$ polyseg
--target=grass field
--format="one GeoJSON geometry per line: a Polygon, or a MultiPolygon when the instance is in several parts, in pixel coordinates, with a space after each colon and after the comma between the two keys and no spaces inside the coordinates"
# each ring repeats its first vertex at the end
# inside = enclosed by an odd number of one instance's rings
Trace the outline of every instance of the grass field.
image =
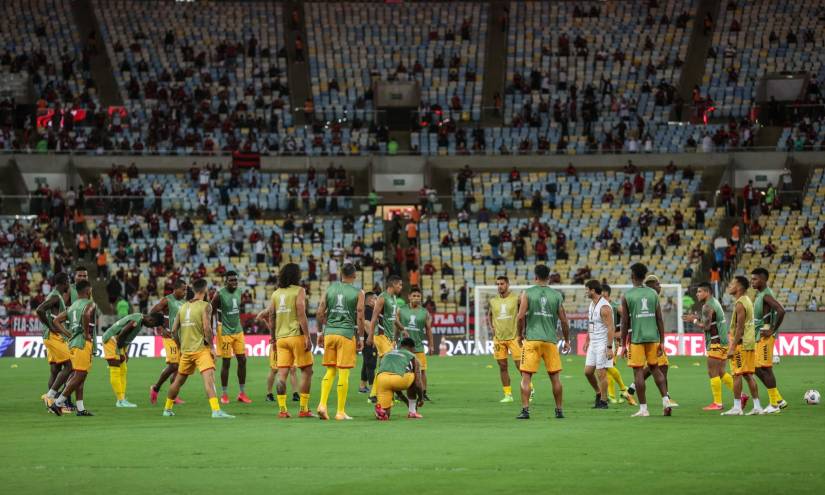
{"type": "MultiPolygon", "coordinates": [[[[230,421],[211,420],[198,375],[191,378],[181,393],[187,404],[176,407],[177,417],[161,418],[161,406],[150,406],[147,391],[163,364],[160,359],[131,360],[128,397],[141,407],[131,410],[115,409],[105,362],[96,359],[88,382],[85,402],[95,418],[49,415],[38,398],[45,391],[46,365],[42,360],[0,359],[2,434],[0,438],[0,484],[4,493],[213,493],[238,491],[286,493],[514,493],[518,490],[547,493],[698,493],[821,493],[825,486],[825,406],[808,406],[801,403],[805,389],[825,390],[825,360],[818,358],[785,358],[777,368],[781,391],[792,406],[778,416],[725,418],[700,410],[710,399],[703,358],[671,358],[670,384],[673,398],[681,404],[671,418],[660,417],[658,393],[650,401],[653,418],[630,419],[633,408],[623,404],[607,410],[591,410],[592,393],[582,375],[582,359],[566,358],[563,374],[566,420],[552,420],[553,401],[546,375],[536,377],[537,396],[530,421],[515,421],[519,404],[501,404],[497,370],[489,357],[430,358],[430,394],[434,400],[421,409],[424,421],[406,420],[398,409],[392,422],[377,423],[352,374],[349,413],[357,419],[346,423],[302,419],[277,420],[274,405],[263,401],[267,363],[265,358],[250,358],[248,391],[254,404],[231,403],[225,409],[238,418],[230,421]]],[[[315,409],[322,367],[316,362],[312,404],[315,409]]],[[[624,377],[629,380],[629,370],[621,364],[624,377]]],[[[725,390],[726,406],[731,395],[725,390]]]]}

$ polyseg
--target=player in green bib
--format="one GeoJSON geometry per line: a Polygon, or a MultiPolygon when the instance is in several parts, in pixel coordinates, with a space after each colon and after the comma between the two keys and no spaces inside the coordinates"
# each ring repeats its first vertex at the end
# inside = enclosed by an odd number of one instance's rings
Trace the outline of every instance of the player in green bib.
{"type": "Polygon", "coordinates": [[[713,295],[712,286],[707,282],[702,282],[697,289],[697,300],[703,304],[700,315],[690,314],[683,317],[683,321],[692,323],[704,332],[707,356],[707,367],[712,395],[712,403],[702,409],[708,411],[717,411],[723,409],[722,398],[722,383],[732,391],[733,379],[726,369],[727,355],[729,344],[729,330],[725,315],[720,303],[713,295]]]}
{"type": "Polygon", "coordinates": [[[557,327],[561,326],[563,337],[562,352],[566,353],[570,351],[569,334],[569,324],[563,305],[563,297],[561,292],[548,286],[550,271],[546,265],[537,265],[534,270],[536,284],[524,291],[520,294],[518,316],[519,343],[522,349],[520,368],[521,374],[521,388],[522,410],[516,419],[529,420],[529,405],[532,375],[539,371],[540,363],[543,361],[552,385],[555,402],[555,418],[564,419],[562,397],[563,392],[559,374],[562,368],[558,347],[557,327]]]}
{"type": "Polygon", "coordinates": [[[385,421],[390,419],[394,394],[401,394],[405,391],[409,409],[407,417],[411,419],[420,419],[424,417],[417,412],[417,408],[423,406],[423,385],[420,374],[420,364],[414,355],[415,342],[410,337],[404,337],[399,344],[399,349],[389,351],[381,361],[376,371],[375,388],[377,392],[377,402],[375,406],[375,415],[377,420],[385,421]]]}
{"type": "Polygon", "coordinates": [[[730,340],[728,354],[733,371],[734,379],[733,387],[734,391],[734,404],[732,408],[722,413],[723,416],[740,416],[744,414],[743,409],[748,396],[742,395],[743,383],[743,376],[750,390],[753,409],[746,415],[759,415],[763,413],[758,393],[758,386],[753,376],[755,369],[756,339],[756,330],[754,326],[754,317],[753,304],[747,294],[750,284],[749,280],[743,276],[736,276],[728,284],[727,293],[733,297],[735,301],[730,321],[730,340]]]}
{"type": "Polygon", "coordinates": [[[619,356],[628,355],[628,365],[634,369],[634,378],[640,409],[633,417],[649,417],[646,397],[645,380],[645,366],[646,364],[662,396],[663,411],[665,416],[670,416],[672,412],[672,405],[669,397],[665,378],[658,366],[659,358],[663,355],[664,326],[658,294],[655,290],[643,284],[649,270],[643,263],[634,263],[630,268],[633,288],[625,292],[622,298],[622,314],[621,333],[622,345],[619,356]],[[632,335],[628,347],[628,334],[632,335]]]}
{"type": "Polygon", "coordinates": [[[61,335],[69,335],[69,344],[73,372],[63,391],[48,408],[57,415],[62,415],[62,408],[71,394],[75,392],[77,400],[76,404],[78,416],[92,416],[83,403],[83,396],[84,384],[92,363],[92,359],[95,353],[95,343],[96,305],[91,299],[91,285],[86,279],[76,283],[77,300],[68,308],[53,319],[53,324],[61,335]],[[69,330],[63,326],[63,322],[68,322],[69,330]]]}
{"type": "MultiPolygon", "coordinates": [[[[150,387],[150,403],[155,404],[158,399],[158,395],[162,385],[167,381],[173,384],[179,365],[180,353],[171,331],[171,327],[182,305],[186,302],[187,292],[187,284],[181,277],[174,282],[172,293],[165,296],[151,308],[150,313],[160,313],[164,315],[164,323],[160,325],[163,344],[166,356],[166,365],[155,384],[150,387]]],[[[184,402],[176,397],[177,405],[184,402]]]]}
{"type": "MultiPolygon", "coordinates": [[[[392,275],[387,278],[386,288],[376,299],[368,331],[366,346],[375,346],[379,362],[384,355],[395,347],[397,329],[394,324],[399,306],[399,296],[403,288],[402,279],[397,275],[392,275]]],[[[370,401],[374,403],[376,399],[376,390],[374,386],[370,393],[370,401]]]]}
{"type": "Polygon", "coordinates": [[[65,273],[57,273],[54,278],[55,286],[43,302],[39,305],[35,311],[41,323],[43,330],[43,343],[47,350],[47,357],[50,367],[50,373],[47,393],[41,396],[47,407],[55,398],[72,372],[69,348],[67,344],[67,335],[61,334],[53,323],[54,317],[66,310],[65,302],[69,288],[69,276],[65,273]]]}
{"type": "Polygon", "coordinates": [[[110,377],[110,383],[116,398],[116,408],[133,408],[138,406],[126,399],[127,378],[128,368],[127,364],[128,356],[126,349],[144,326],[153,327],[161,324],[164,316],[160,313],[152,313],[145,315],[138,313],[134,313],[125,316],[117,321],[103,334],[102,339],[104,351],[104,359],[108,362],[110,377]]]}
{"type": "Polygon", "coordinates": [[[410,290],[409,303],[399,307],[395,324],[397,332],[409,337],[415,342],[414,352],[421,368],[421,378],[423,386],[422,393],[425,401],[430,401],[427,391],[428,387],[426,371],[428,367],[427,362],[427,351],[434,352],[432,333],[432,322],[431,315],[422,305],[422,294],[420,288],[414,287],[410,290]],[[427,347],[423,344],[426,337],[427,347]]]}
{"type": "Polygon", "coordinates": [[[323,420],[329,419],[327,404],[334,381],[337,375],[337,407],[336,420],[352,420],[345,412],[348,392],[350,371],[356,364],[357,352],[362,350],[364,329],[364,305],[365,295],[363,291],[353,286],[356,276],[356,267],[348,262],[341,268],[342,282],[332,282],[322,296],[316,315],[318,326],[322,331],[318,338],[318,345],[324,349],[323,365],[327,368],[322,381],[319,405],[317,409],[318,417],[323,420]]]}
{"type": "Polygon", "coordinates": [[[238,274],[232,270],[225,273],[225,286],[216,292],[211,301],[213,313],[218,319],[217,332],[218,354],[222,359],[221,376],[221,382],[222,394],[220,400],[223,404],[229,404],[228,389],[229,373],[231,365],[231,359],[234,354],[238,362],[237,376],[239,384],[239,393],[236,400],[245,403],[252,402],[245,392],[246,370],[246,355],[244,334],[240,319],[241,299],[241,291],[238,286],[238,274]]]}
{"type": "Polygon", "coordinates": [[[77,265],[74,269],[74,283],[70,287],[69,291],[70,295],[69,304],[72,304],[78,299],[77,284],[82,281],[88,281],[88,272],[86,268],[82,265],[77,265]]]}
{"type": "Polygon", "coordinates": [[[785,315],[784,308],[775,297],[773,292],[767,285],[769,273],[766,269],[760,267],[751,272],[751,284],[757,293],[754,302],[754,323],[757,334],[756,359],[755,367],[757,376],[767,389],[770,403],[763,411],[767,414],[774,414],[787,407],[788,403],[783,398],[778,389],[776,379],[773,370],[773,358],[774,344],[785,315]]]}

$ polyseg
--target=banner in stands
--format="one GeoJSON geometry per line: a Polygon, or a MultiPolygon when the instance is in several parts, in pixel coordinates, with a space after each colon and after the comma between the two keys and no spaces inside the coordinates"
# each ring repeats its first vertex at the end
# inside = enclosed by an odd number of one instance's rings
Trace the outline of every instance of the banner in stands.
{"type": "Polygon", "coordinates": [[[16,315],[12,316],[0,318],[0,334],[5,335],[17,336],[38,335],[42,335],[42,324],[36,316],[32,315],[16,315]]]}
{"type": "Polygon", "coordinates": [[[233,162],[233,166],[239,168],[251,168],[260,169],[261,158],[259,153],[235,151],[232,155],[233,162]]]}

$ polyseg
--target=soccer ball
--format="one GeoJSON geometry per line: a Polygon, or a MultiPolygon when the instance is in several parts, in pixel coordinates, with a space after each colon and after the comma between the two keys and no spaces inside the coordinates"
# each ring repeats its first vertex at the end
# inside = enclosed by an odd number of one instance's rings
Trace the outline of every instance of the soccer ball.
{"type": "Polygon", "coordinates": [[[804,401],[809,405],[816,405],[820,403],[820,393],[816,390],[807,390],[804,395],[804,401]]]}
{"type": "Polygon", "coordinates": [[[772,359],[772,363],[775,365],[779,364],[780,363],[780,359],[779,355],[774,355],[772,359]]]}

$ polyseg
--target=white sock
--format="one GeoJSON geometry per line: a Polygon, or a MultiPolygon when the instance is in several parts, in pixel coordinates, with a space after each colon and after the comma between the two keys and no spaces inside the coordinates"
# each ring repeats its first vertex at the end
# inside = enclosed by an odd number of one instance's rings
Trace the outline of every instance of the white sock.
{"type": "Polygon", "coordinates": [[[78,411],[85,411],[85,407],[83,401],[84,400],[77,400],[76,405],[78,411]]]}
{"type": "Polygon", "coordinates": [[[668,395],[666,395],[662,397],[662,403],[664,407],[667,407],[669,404],[669,400],[670,400],[668,395]]]}
{"type": "Polygon", "coordinates": [[[64,405],[66,401],[66,397],[61,394],[60,394],[58,398],[55,400],[55,404],[58,406],[62,406],[64,405]]]}
{"type": "Polygon", "coordinates": [[[760,400],[757,398],[753,398],[753,405],[754,409],[761,409],[761,407],[760,400]]]}
{"type": "Polygon", "coordinates": [[[408,399],[409,411],[411,413],[415,413],[416,411],[416,400],[410,399],[408,399]]]}
{"type": "Polygon", "coordinates": [[[53,399],[57,396],[58,392],[56,390],[50,389],[47,393],[47,397],[51,399],[53,399]]]}
{"type": "Polygon", "coordinates": [[[639,405],[641,413],[642,412],[647,412],[648,410],[647,404],[645,403],[646,404],[641,404],[639,405]]]}
{"type": "Polygon", "coordinates": [[[733,409],[741,409],[741,399],[734,399],[734,405],[733,409]]]}

